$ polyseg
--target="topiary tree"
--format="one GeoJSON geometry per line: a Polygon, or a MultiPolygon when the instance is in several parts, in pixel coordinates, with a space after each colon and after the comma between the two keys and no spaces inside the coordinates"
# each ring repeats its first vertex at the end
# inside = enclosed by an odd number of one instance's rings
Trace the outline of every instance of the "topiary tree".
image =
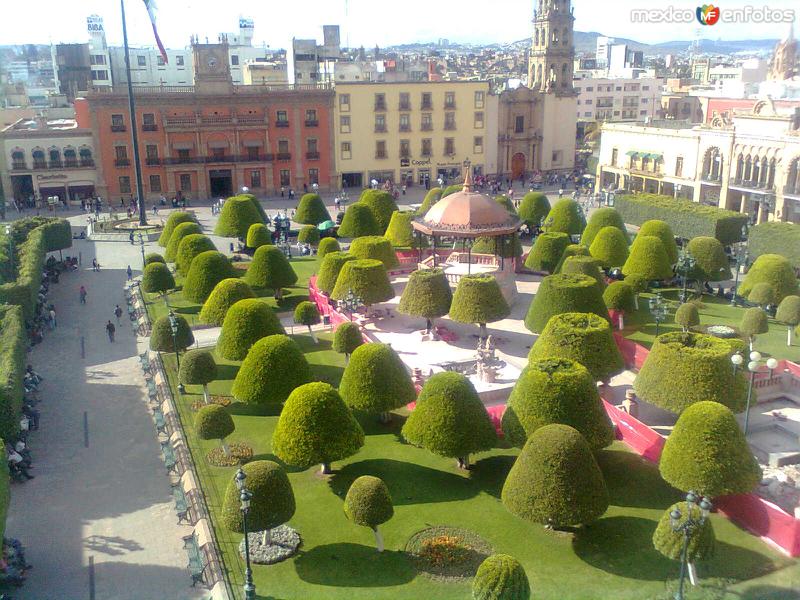
{"type": "Polygon", "coordinates": [[[678,250],[673,232],[669,224],[660,220],[650,220],[643,223],[638,232],[634,244],[640,237],[653,236],[660,239],[667,254],[669,265],[674,265],[678,259],[678,250]]]}
{"type": "Polygon", "coordinates": [[[563,198],[555,202],[544,221],[545,228],[547,232],[560,232],[572,235],[581,234],[586,225],[586,222],[579,204],[575,201],[569,198],[563,198]]]}
{"type": "Polygon", "coordinates": [[[204,303],[218,283],[225,279],[237,277],[237,273],[230,261],[224,254],[214,250],[204,252],[196,256],[191,262],[191,266],[183,284],[182,292],[185,299],[198,303],[204,303]]]}
{"type": "Polygon", "coordinates": [[[358,259],[345,262],[341,269],[330,297],[336,300],[343,300],[351,289],[367,308],[373,304],[390,300],[394,297],[394,289],[389,281],[387,273],[381,261],[372,259],[358,259]]]}
{"type": "Polygon", "coordinates": [[[503,432],[508,442],[521,448],[536,430],[549,424],[558,423],[573,427],[581,433],[593,449],[597,450],[609,446],[614,438],[613,426],[603,407],[596,385],[596,376],[590,373],[583,365],[572,359],[551,357],[538,359],[534,355],[513,388],[501,421],[503,432]]]}
{"type": "Polygon", "coordinates": [[[783,298],[777,309],[776,316],[776,320],[788,326],[787,339],[787,345],[791,346],[793,341],[792,336],[793,329],[800,324],[800,296],[795,295],[791,295],[783,298]]]}
{"type": "Polygon", "coordinates": [[[606,286],[605,275],[601,270],[601,264],[599,260],[590,256],[575,256],[566,259],[562,266],[561,273],[568,274],[582,274],[587,275],[595,279],[600,289],[604,290],[606,286]]]}
{"type": "Polygon", "coordinates": [[[416,212],[416,216],[423,218],[433,205],[441,199],[443,191],[442,187],[434,187],[429,190],[419,208],[416,212]]]}
{"type": "Polygon", "coordinates": [[[168,316],[163,316],[157,319],[152,327],[150,342],[150,349],[155,351],[166,352],[175,352],[177,347],[177,351],[183,351],[194,343],[194,339],[191,328],[185,318],[180,315],[175,315],[178,327],[174,342],[170,321],[168,316]]]}
{"type": "Polygon", "coordinates": [[[647,280],[664,280],[672,277],[673,273],[669,258],[661,240],[654,236],[643,236],[639,235],[631,247],[629,256],[622,268],[622,273],[626,276],[635,274],[647,280]]]}
{"type": "Polygon", "coordinates": [[[449,313],[450,319],[456,322],[467,323],[477,323],[480,327],[480,338],[485,340],[487,333],[486,324],[504,319],[510,315],[510,308],[503,295],[497,280],[491,275],[467,275],[461,277],[453,297],[449,313]]]}
{"type": "Polygon", "coordinates": [[[225,201],[220,212],[217,224],[214,231],[214,234],[225,237],[233,237],[244,240],[248,233],[250,226],[257,223],[263,223],[263,220],[258,210],[252,200],[246,196],[234,196],[225,201]]]}
{"type": "Polygon", "coordinates": [[[216,250],[216,248],[212,241],[206,236],[202,234],[191,234],[186,236],[179,242],[175,260],[176,270],[185,277],[188,273],[192,262],[195,257],[204,252],[216,250]]]}
{"type": "Polygon", "coordinates": [[[514,558],[505,554],[494,554],[485,559],[478,568],[472,584],[472,600],[531,600],[531,591],[529,581],[521,564],[514,558]]]}
{"type": "Polygon", "coordinates": [[[449,312],[452,300],[452,292],[443,270],[439,268],[435,269],[423,269],[414,271],[410,274],[409,279],[400,299],[398,311],[402,314],[426,319],[426,332],[430,333],[433,326],[432,320],[442,317],[449,312]]]}
{"type": "Polygon", "coordinates": [[[399,210],[391,194],[384,190],[367,189],[362,192],[358,202],[365,204],[371,211],[380,229],[379,235],[383,235],[388,228],[393,212],[399,210]]]}
{"type": "Polygon", "coordinates": [[[730,359],[731,349],[726,340],[695,333],[672,332],[661,335],[657,338],[634,381],[634,390],[641,399],[667,410],[679,414],[696,402],[710,399],[724,404],[737,413],[745,409],[747,385],[742,370],[735,374],[730,359]]]}
{"type": "Polygon", "coordinates": [[[649,281],[644,277],[638,274],[634,273],[625,277],[624,282],[630,286],[634,291],[634,301],[636,310],[639,310],[639,294],[646,291],[648,288],[649,281]]]}
{"type": "Polygon", "coordinates": [[[570,244],[570,238],[566,233],[556,232],[550,232],[541,234],[537,237],[533,247],[525,261],[525,267],[532,270],[553,273],[566,249],[570,244]]]}
{"type": "Polygon", "coordinates": [[[248,284],[242,280],[237,278],[228,278],[221,281],[216,285],[203,305],[199,315],[199,319],[202,323],[215,326],[219,326],[223,324],[226,315],[230,308],[238,301],[249,298],[255,298],[255,294],[248,284]]]}
{"type": "Polygon", "coordinates": [[[543,360],[550,357],[574,360],[588,370],[594,382],[601,381],[606,382],[624,369],[624,361],[614,340],[609,322],[595,314],[570,312],[554,315],[549,321],[529,352],[528,361],[543,360]]]}
{"type": "Polygon", "coordinates": [[[484,406],[471,382],[464,375],[453,372],[441,372],[433,375],[425,383],[420,393],[415,407],[402,429],[402,435],[411,444],[424,448],[437,455],[457,459],[458,468],[468,469],[470,464],[469,454],[490,450],[496,442],[496,430],[484,406]]]}
{"type": "Polygon", "coordinates": [[[165,258],[167,262],[175,262],[180,244],[185,237],[195,234],[201,234],[202,231],[200,225],[192,221],[178,224],[170,237],[165,253],[165,258]]]}
{"type": "Polygon", "coordinates": [[[603,300],[602,293],[595,279],[586,275],[576,274],[560,274],[548,276],[543,279],[529,308],[524,321],[527,329],[535,333],[541,333],[552,316],[564,313],[593,313],[608,320],[608,311],[603,300]]]}
{"type": "MultiPolygon", "coordinates": [[[[248,531],[262,531],[262,546],[268,546],[270,542],[269,530],[285,523],[294,515],[296,508],[295,498],[288,476],[282,467],[275,462],[264,460],[255,460],[240,466],[246,477],[246,486],[251,495],[247,519],[248,531]]],[[[240,492],[235,481],[231,478],[226,490],[223,502],[221,517],[222,522],[229,531],[240,533],[244,532],[240,498],[240,492]]]]}
{"type": "Polygon", "coordinates": [[[522,199],[518,211],[520,219],[530,228],[540,225],[550,211],[551,207],[546,195],[541,192],[528,192],[522,199]]]}
{"type": "Polygon", "coordinates": [[[348,251],[351,254],[358,259],[373,259],[380,260],[387,270],[397,267],[399,263],[392,244],[386,238],[379,236],[363,236],[353,240],[348,251]]]}
{"type": "Polygon", "coordinates": [[[475,240],[472,249],[472,254],[491,254],[511,259],[520,257],[523,253],[523,249],[521,241],[517,235],[501,238],[495,237],[480,237],[475,240]]]}
{"type": "Polygon", "coordinates": [[[341,270],[345,263],[351,261],[356,260],[356,257],[351,254],[344,252],[330,252],[324,256],[321,262],[316,281],[317,289],[329,295],[332,293],[341,270]]]}
{"type": "Polygon", "coordinates": [[[674,319],[675,323],[682,327],[683,332],[688,332],[691,327],[697,327],[700,323],[700,318],[699,311],[695,303],[688,302],[680,305],[676,311],[674,319]]]}
{"type": "Polygon", "coordinates": [[[298,279],[297,275],[283,252],[275,246],[260,246],[256,251],[251,264],[244,276],[244,280],[253,288],[267,288],[273,290],[276,300],[280,300],[283,296],[283,288],[294,285],[298,279]]]}
{"type": "Polygon", "coordinates": [[[389,423],[390,411],[404,406],[414,401],[416,397],[416,391],[408,371],[397,353],[387,344],[369,343],[358,346],[353,352],[350,360],[343,374],[339,387],[339,392],[346,405],[351,409],[379,415],[382,423],[389,423]]]}
{"type": "Polygon", "coordinates": [[[312,246],[316,246],[320,241],[320,233],[317,227],[312,225],[307,225],[300,230],[298,234],[298,243],[306,243],[312,246]]]}
{"type": "Polygon", "coordinates": [[[158,245],[165,248],[167,247],[171,236],[176,226],[182,223],[189,222],[194,222],[194,218],[192,214],[184,211],[174,211],[168,217],[158,241],[158,245]]]}
{"type": "Polygon", "coordinates": [[[603,300],[609,311],[617,311],[619,320],[618,325],[620,330],[624,329],[624,313],[636,311],[635,292],[632,286],[625,281],[614,281],[607,287],[603,293],[603,300]]]}
{"type": "Polygon", "coordinates": [[[157,253],[149,253],[145,255],[144,261],[144,265],[146,266],[153,263],[162,263],[167,264],[164,258],[161,254],[157,253]]]}
{"type": "Polygon", "coordinates": [[[590,254],[600,262],[604,268],[608,269],[622,267],[627,261],[629,256],[629,252],[627,236],[620,231],[617,227],[611,226],[603,228],[597,233],[589,247],[590,254]]]}
{"type": "Polygon", "coordinates": [[[687,252],[695,259],[696,264],[689,277],[698,281],[700,289],[704,288],[706,283],[712,281],[723,281],[731,278],[731,272],[729,260],[725,253],[723,245],[714,237],[699,236],[692,239],[687,245],[687,252]]]}
{"type": "Polygon", "coordinates": [[[760,282],[753,286],[748,296],[748,300],[761,306],[762,308],[775,303],[776,299],[776,294],[774,288],[768,282],[760,282]]]}
{"type": "Polygon", "coordinates": [[[753,351],[756,336],[760,334],[765,334],[769,330],[767,314],[760,308],[757,307],[747,308],[743,314],[740,326],[740,331],[748,339],[750,351],[753,351]]]}
{"type": "Polygon", "coordinates": [[[398,210],[393,213],[384,237],[385,237],[394,248],[401,248],[405,249],[418,247],[417,241],[414,236],[411,223],[415,216],[415,212],[402,212],[398,210]]]}
{"type": "Polygon", "coordinates": [[[253,223],[248,229],[246,239],[246,246],[254,250],[264,245],[272,245],[272,233],[264,223],[253,223]]]}
{"type": "Polygon", "coordinates": [[[441,198],[448,196],[454,193],[462,191],[464,186],[463,181],[462,183],[458,183],[447,186],[442,193],[441,198]]]}
{"type": "Polygon", "coordinates": [[[383,235],[384,230],[382,230],[369,206],[361,202],[356,202],[347,207],[344,217],[338,229],[338,236],[346,238],[357,238],[363,236],[383,235]]]}
{"type": "MultiPolygon", "coordinates": [[[[683,531],[676,531],[671,514],[675,510],[679,511],[681,516],[677,523],[677,528],[682,525],[692,516],[697,522],[699,515],[699,508],[694,506],[691,516],[688,510],[685,502],[678,502],[669,507],[661,517],[652,538],[655,549],[668,559],[675,560],[683,560],[684,536],[683,531]]],[[[702,524],[691,529],[686,550],[686,561],[692,563],[713,557],[716,541],[711,520],[706,518],[702,524]]]]}
{"type": "Polygon", "coordinates": [[[331,237],[327,237],[320,240],[319,245],[317,251],[317,256],[321,259],[325,257],[328,254],[335,252],[339,252],[341,249],[339,244],[336,238],[331,237]]]}
{"type": "Polygon", "coordinates": [[[294,323],[307,326],[310,335],[316,344],[319,342],[312,330],[312,326],[321,322],[321,318],[319,312],[315,303],[308,301],[302,301],[296,307],[294,313],[294,323]]]}
{"type": "Polygon", "coordinates": [[[244,359],[231,388],[231,393],[237,400],[249,404],[262,406],[279,405],[285,402],[294,389],[312,380],[311,369],[302,351],[295,341],[285,335],[278,334],[265,336],[254,343],[244,359]]]}
{"type": "Polygon", "coordinates": [[[210,404],[200,408],[195,415],[194,424],[195,430],[199,438],[204,440],[219,439],[223,451],[226,457],[230,457],[230,450],[225,442],[225,438],[234,432],[235,428],[234,422],[231,416],[223,406],[216,404],[210,404]]]}
{"type": "Polygon", "coordinates": [[[256,298],[239,300],[232,305],[225,316],[216,348],[217,353],[224,359],[238,361],[245,359],[251,347],[260,339],[272,335],[285,334],[283,327],[274,311],[264,302],[256,298]]]}
{"type": "Polygon", "coordinates": [[[307,468],[315,464],[321,464],[321,474],[330,474],[330,462],[343,459],[355,454],[364,443],[364,432],[335,389],[327,383],[315,382],[300,386],[291,393],[285,404],[272,437],[272,450],[281,460],[293,466],[307,468]]]}
{"type": "Polygon", "coordinates": [[[660,458],[659,471],[666,482],[683,491],[693,490],[704,496],[712,498],[724,495],[749,493],[760,483],[762,472],[731,410],[716,401],[701,401],[687,408],[680,416],[666,442],[660,458]]]}
{"type": "Polygon", "coordinates": [[[800,293],[794,270],[789,260],[782,256],[775,254],[763,254],[755,260],[744,280],[740,285],[737,294],[747,297],[755,285],[762,282],[771,283],[776,295],[776,301],[780,302],[788,295],[796,295],[800,293]]]}
{"type": "Polygon", "coordinates": [[[384,548],[383,539],[378,526],[388,521],[394,514],[392,500],[387,487],[380,478],[367,475],[363,475],[354,480],[347,492],[344,503],[344,512],[347,518],[354,523],[372,529],[374,533],[378,552],[382,552],[384,548]]]}
{"type": "Polygon", "coordinates": [[[217,378],[217,366],[212,354],[209,350],[201,349],[194,349],[186,352],[181,362],[179,373],[179,381],[184,384],[195,385],[203,385],[204,404],[209,404],[209,399],[208,384],[217,378]]]}
{"type": "Polygon", "coordinates": [[[248,199],[252,203],[256,210],[259,215],[261,222],[267,223],[269,219],[267,214],[265,210],[256,196],[252,194],[248,193],[243,193],[238,196],[248,199]]]}
{"type": "Polygon", "coordinates": [[[309,193],[302,196],[297,207],[293,220],[297,223],[316,226],[326,221],[331,220],[331,217],[320,196],[314,193],[309,193]]]}
{"type": "Polygon", "coordinates": [[[506,478],[501,495],[502,502],[509,511],[522,519],[554,528],[590,523],[600,517],[608,509],[609,497],[603,476],[588,443],[576,429],[562,424],[550,424],[539,428],[530,436],[506,478]]]}
{"type": "Polygon", "coordinates": [[[156,293],[161,294],[166,304],[168,304],[167,299],[167,295],[168,291],[175,288],[175,282],[172,274],[165,263],[154,262],[144,267],[141,285],[143,291],[147,293],[156,293]]]}
{"type": "Polygon", "coordinates": [[[509,213],[516,216],[517,212],[512,200],[508,196],[501,194],[494,197],[494,201],[505,208],[509,213]]]}
{"type": "Polygon", "coordinates": [[[346,365],[349,364],[350,355],[360,346],[364,344],[363,337],[360,328],[356,323],[347,321],[340,324],[335,330],[332,345],[334,351],[345,355],[345,359],[346,365]]]}
{"type": "Polygon", "coordinates": [[[626,248],[629,243],[626,227],[621,215],[615,208],[607,207],[601,207],[593,212],[590,217],[581,238],[581,243],[588,248],[590,248],[598,233],[605,227],[613,227],[619,230],[623,235],[626,248]]]}
{"type": "Polygon", "coordinates": [[[562,270],[564,262],[568,259],[574,256],[590,256],[589,251],[586,247],[580,244],[569,244],[564,250],[558,263],[555,268],[554,273],[560,273],[562,270]]]}

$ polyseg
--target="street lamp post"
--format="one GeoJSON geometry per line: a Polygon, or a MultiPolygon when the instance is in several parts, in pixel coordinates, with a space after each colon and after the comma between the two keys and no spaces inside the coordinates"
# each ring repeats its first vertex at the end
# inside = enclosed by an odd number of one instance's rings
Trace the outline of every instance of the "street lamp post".
{"type": "Polygon", "coordinates": [[[749,244],[748,233],[748,229],[747,224],[743,225],[741,230],[744,246],[739,246],[736,251],[735,262],[735,279],[731,302],[731,306],[736,306],[736,297],[738,290],[738,283],[740,272],[742,265],[746,265],[748,261],[748,248],[749,244]]]}
{"type": "Polygon", "coordinates": [[[660,323],[665,320],[667,313],[667,308],[659,292],[654,297],[650,299],[649,304],[650,311],[656,323],[656,337],[659,337],[660,323]]]}
{"type": "Polygon", "coordinates": [[[353,314],[363,303],[362,299],[358,296],[350,289],[349,289],[343,300],[340,301],[344,310],[350,313],[350,321],[353,322],[353,314]]]}
{"type": "Polygon", "coordinates": [[[177,319],[173,311],[171,309],[168,314],[169,322],[172,335],[173,339],[173,346],[175,351],[176,357],[176,361],[178,369],[180,368],[180,364],[179,351],[177,343],[178,323],[177,319]]]}
{"type": "Polygon", "coordinates": [[[145,248],[144,250],[145,243],[144,238],[142,232],[138,233],[138,242],[140,246],[140,250],[142,255],[142,266],[143,270],[146,265],[145,256],[145,248]]]}
{"type": "MultiPolygon", "coordinates": [[[[745,416],[744,435],[747,436],[749,425],[749,414],[755,377],[762,365],[762,356],[758,351],[754,351],[749,354],[750,361],[747,366],[750,376],[748,387],[745,416]]],[[[778,367],[778,361],[774,358],[769,358],[764,363],[769,370],[771,376],[774,369],[778,367]]],[[[734,366],[734,373],[738,365],[743,364],[743,357],[738,353],[731,356],[731,360],[734,366]]]]}
{"type": "Polygon", "coordinates": [[[5,227],[6,241],[8,245],[8,254],[9,262],[11,269],[12,276],[13,278],[14,264],[14,249],[12,236],[11,234],[12,230],[11,226],[7,224],[5,227]]]}
{"type": "Polygon", "coordinates": [[[684,585],[688,564],[688,547],[691,536],[698,529],[704,525],[713,507],[709,499],[703,498],[698,502],[698,496],[692,491],[688,491],[686,498],[686,518],[682,521],[683,514],[677,507],[670,512],[671,527],[674,532],[683,534],[683,542],[680,560],[680,568],[679,587],[674,596],[674,600],[684,600],[684,585]],[[696,514],[699,509],[699,516],[696,514]]]}
{"type": "Polygon", "coordinates": [[[234,477],[235,484],[240,493],[240,509],[242,513],[242,518],[244,535],[246,564],[245,577],[245,582],[243,587],[245,600],[255,600],[256,589],[252,577],[252,573],[249,552],[249,539],[247,527],[247,515],[249,510],[252,493],[245,487],[246,475],[240,466],[234,477]]]}
{"type": "Polygon", "coordinates": [[[680,299],[681,303],[686,302],[688,297],[687,290],[687,281],[689,275],[696,265],[696,259],[687,252],[685,248],[681,252],[677,266],[679,273],[681,273],[683,281],[681,294],[680,295],[680,299]]]}

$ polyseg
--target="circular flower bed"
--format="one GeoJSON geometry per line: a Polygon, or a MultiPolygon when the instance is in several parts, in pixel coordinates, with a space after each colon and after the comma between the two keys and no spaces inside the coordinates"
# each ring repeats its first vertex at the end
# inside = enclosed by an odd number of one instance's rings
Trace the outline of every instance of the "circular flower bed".
{"type": "Polygon", "coordinates": [[[431,578],[444,581],[456,582],[473,577],[479,566],[492,552],[492,546],[477,534],[468,530],[447,526],[433,526],[420,531],[413,535],[406,544],[406,549],[417,569],[431,578]]]}
{"type": "MultiPolygon", "coordinates": [[[[264,546],[262,532],[249,532],[248,537],[251,562],[258,564],[273,564],[284,560],[296,554],[301,542],[301,538],[295,529],[285,524],[270,530],[269,543],[264,546]]],[[[245,554],[245,548],[244,539],[242,539],[239,546],[240,555],[244,558],[245,554]]]]}
{"type": "Polygon", "coordinates": [[[240,443],[232,443],[228,445],[230,455],[226,456],[222,448],[217,447],[208,452],[206,458],[210,465],[217,466],[236,466],[248,462],[253,456],[253,449],[248,445],[240,443]]]}
{"type": "MultiPolygon", "coordinates": [[[[210,404],[217,404],[225,407],[229,406],[232,402],[232,398],[229,396],[212,395],[210,398],[210,404]]],[[[193,402],[191,408],[196,411],[206,405],[203,399],[193,402]]]]}
{"type": "Polygon", "coordinates": [[[739,337],[738,331],[734,328],[729,326],[721,325],[711,325],[704,328],[706,334],[725,339],[739,337]]]}

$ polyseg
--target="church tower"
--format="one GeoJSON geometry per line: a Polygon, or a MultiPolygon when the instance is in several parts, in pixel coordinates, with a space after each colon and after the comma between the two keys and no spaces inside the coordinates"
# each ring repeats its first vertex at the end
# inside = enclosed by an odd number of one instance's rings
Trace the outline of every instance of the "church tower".
{"type": "Polygon", "coordinates": [[[797,42],[794,38],[793,31],[793,23],[792,23],[785,39],[776,46],[770,64],[769,79],[777,81],[784,81],[793,77],[795,68],[797,61],[797,42]]]}
{"type": "Polygon", "coordinates": [[[531,89],[554,93],[560,96],[573,94],[573,64],[574,58],[573,27],[574,19],[570,0],[536,0],[538,7],[534,12],[534,31],[528,69],[528,85],[531,89]]]}

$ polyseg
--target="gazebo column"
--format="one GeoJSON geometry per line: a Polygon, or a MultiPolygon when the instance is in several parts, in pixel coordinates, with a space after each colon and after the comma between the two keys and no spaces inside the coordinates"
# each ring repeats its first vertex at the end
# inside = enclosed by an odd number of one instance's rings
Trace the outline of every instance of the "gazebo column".
{"type": "Polygon", "coordinates": [[[467,275],[471,275],[471,251],[472,245],[471,240],[464,238],[462,242],[464,244],[467,246],[468,258],[468,271],[467,275]]]}
{"type": "Polygon", "coordinates": [[[500,261],[501,271],[504,271],[504,254],[503,250],[506,237],[503,235],[501,236],[500,237],[500,251],[499,253],[500,257],[500,261]]]}
{"type": "Polygon", "coordinates": [[[414,234],[418,248],[418,264],[421,264],[423,260],[422,237],[421,232],[415,229],[414,234]]]}
{"type": "Polygon", "coordinates": [[[432,236],[433,244],[433,268],[437,268],[437,237],[435,234],[432,236]]]}

